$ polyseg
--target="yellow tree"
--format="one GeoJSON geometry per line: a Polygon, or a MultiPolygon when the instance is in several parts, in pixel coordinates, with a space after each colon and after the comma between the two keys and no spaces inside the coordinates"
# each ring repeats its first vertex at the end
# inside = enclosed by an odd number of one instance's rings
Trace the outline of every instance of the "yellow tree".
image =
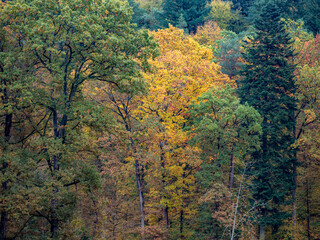
{"type": "Polygon", "coordinates": [[[195,35],[193,36],[196,41],[202,45],[210,47],[216,44],[216,41],[222,37],[220,35],[221,29],[216,22],[210,21],[207,22],[203,25],[205,26],[199,26],[195,35]]]}
{"type": "Polygon", "coordinates": [[[155,59],[150,61],[156,68],[156,72],[144,75],[150,85],[149,94],[141,99],[141,107],[136,111],[137,116],[141,115],[141,121],[153,124],[153,143],[148,142],[149,156],[149,171],[146,177],[149,192],[148,213],[148,219],[151,226],[163,226],[170,230],[174,237],[188,238],[189,234],[185,228],[186,224],[195,214],[195,209],[192,200],[196,194],[194,172],[200,166],[199,150],[188,145],[190,137],[184,129],[188,116],[188,106],[212,86],[223,86],[228,83],[233,84],[226,75],[220,73],[220,67],[212,62],[213,56],[211,50],[202,46],[190,37],[184,35],[182,30],[170,26],[169,28],[154,33],[159,45],[161,55],[155,59]]]}
{"type": "Polygon", "coordinates": [[[320,45],[320,36],[319,34],[314,38],[309,35],[302,30],[302,25],[294,22],[289,22],[289,24],[294,25],[294,29],[298,29],[294,33],[294,47],[296,51],[295,62],[297,66],[295,73],[295,78],[297,91],[296,96],[298,103],[298,108],[296,113],[297,123],[296,130],[297,142],[296,144],[299,150],[297,156],[301,164],[297,169],[297,174],[296,178],[297,186],[297,190],[292,193],[296,199],[293,206],[293,230],[292,234],[298,239],[305,237],[308,239],[317,239],[320,235],[320,229],[318,224],[320,208],[319,199],[319,182],[318,178],[319,164],[319,132],[320,124],[319,120],[320,112],[320,103],[319,99],[320,91],[320,67],[319,63],[320,45]]]}

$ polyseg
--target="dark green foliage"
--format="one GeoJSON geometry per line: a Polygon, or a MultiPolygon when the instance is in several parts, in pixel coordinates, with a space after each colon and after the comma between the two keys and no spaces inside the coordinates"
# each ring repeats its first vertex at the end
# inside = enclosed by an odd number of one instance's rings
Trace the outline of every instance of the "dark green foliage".
{"type": "Polygon", "coordinates": [[[231,31],[225,30],[221,31],[221,38],[217,40],[217,48],[214,49],[214,55],[219,59],[219,64],[222,68],[221,71],[226,74],[231,78],[235,77],[235,76],[239,75],[241,69],[244,63],[241,60],[243,52],[241,47],[246,39],[254,36],[254,29],[250,28],[247,31],[237,34],[231,31]]]}
{"type": "Polygon", "coordinates": [[[233,4],[233,8],[237,10],[240,10],[241,12],[244,16],[248,16],[249,10],[250,8],[253,4],[255,0],[232,0],[233,4]]]}
{"type": "MultiPolygon", "coordinates": [[[[86,98],[85,83],[89,85],[97,81],[112,85],[118,90],[124,92],[136,93],[146,90],[140,72],[149,68],[148,60],[153,54],[157,43],[144,31],[135,31],[130,23],[131,13],[128,3],[116,0],[108,1],[76,0],[72,1],[56,0],[17,0],[6,4],[0,9],[1,43],[5,43],[0,52],[0,92],[1,100],[0,117],[1,125],[8,125],[7,130],[1,131],[0,143],[2,148],[7,148],[4,154],[1,150],[1,163],[6,165],[0,176],[1,183],[9,182],[1,191],[0,207],[1,213],[9,216],[10,226],[1,233],[0,238],[5,239],[5,235],[13,238],[15,231],[25,235],[25,239],[32,239],[30,236],[46,239],[69,239],[75,230],[67,227],[75,217],[79,197],[87,196],[101,186],[100,177],[95,161],[100,150],[96,141],[100,134],[114,127],[115,122],[106,106],[86,98]],[[28,155],[24,148],[32,150],[37,154],[28,155]],[[6,120],[3,116],[10,116],[17,124],[6,120]]],[[[91,226],[84,226],[90,231],[91,226]]]]}
{"type": "Polygon", "coordinates": [[[132,9],[133,12],[132,17],[132,22],[138,25],[137,26],[138,28],[142,28],[140,27],[144,26],[144,17],[142,17],[146,14],[146,10],[142,8],[141,9],[138,3],[137,3],[133,0],[127,0],[129,4],[132,9]]]}
{"type": "MultiPolygon", "coordinates": [[[[296,2],[296,0],[272,0],[275,5],[276,5],[277,9],[278,10],[281,17],[287,19],[295,19],[299,18],[297,14],[298,14],[298,8],[299,4],[294,2],[296,2]]],[[[255,21],[262,13],[264,7],[268,4],[269,0],[255,0],[252,5],[249,9],[248,14],[246,19],[248,23],[254,25],[255,21]]]]}
{"type": "Polygon", "coordinates": [[[235,90],[228,86],[222,89],[212,89],[199,98],[200,104],[191,105],[191,113],[195,134],[193,142],[202,149],[202,157],[204,160],[200,171],[197,175],[202,197],[210,199],[201,202],[199,208],[199,216],[198,223],[200,227],[197,231],[199,239],[215,239],[220,238],[226,227],[219,219],[212,216],[226,201],[226,197],[233,193],[226,189],[232,189],[234,184],[233,177],[243,171],[242,170],[246,161],[250,161],[250,154],[260,148],[260,140],[261,128],[260,124],[262,120],[258,112],[254,109],[246,104],[242,105],[239,100],[235,95],[235,90]],[[242,164],[235,164],[236,159],[241,160],[242,164]]]}
{"type": "Polygon", "coordinates": [[[158,10],[160,9],[154,7],[146,10],[146,9],[140,7],[138,3],[137,3],[133,0],[128,0],[130,7],[131,7],[133,12],[132,17],[132,22],[136,24],[138,29],[144,28],[147,29],[152,30],[156,30],[160,28],[164,25],[163,22],[163,15],[162,10],[158,10]]]}
{"type": "Polygon", "coordinates": [[[305,23],[305,25],[308,29],[308,30],[312,31],[314,35],[315,35],[320,32],[320,0],[307,0],[300,4],[300,11],[302,16],[305,23]]]}
{"type": "Polygon", "coordinates": [[[243,64],[244,63],[240,62],[241,53],[240,49],[241,43],[240,44],[241,39],[237,34],[231,31],[222,30],[221,34],[222,38],[217,41],[218,47],[216,51],[214,52],[215,56],[219,59],[219,64],[222,68],[221,71],[226,74],[231,78],[239,74],[240,69],[243,64]]]}
{"type": "Polygon", "coordinates": [[[294,178],[293,167],[296,162],[295,151],[291,146],[295,140],[293,133],[295,128],[294,112],[296,108],[296,104],[294,96],[295,92],[295,87],[293,79],[294,66],[290,61],[293,56],[289,34],[284,29],[284,23],[280,21],[280,12],[278,7],[273,3],[268,3],[262,10],[261,14],[257,19],[255,23],[257,34],[246,47],[245,61],[247,62],[242,71],[243,78],[240,84],[239,94],[243,102],[247,102],[257,110],[259,111],[263,118],[262,126],[263,130],[262,143],[262,149],[254,154],[255,163],[250,173],[254,176],[253,198],[259,202],[260,225],[265,226],[272,226],[274,231],[282,224],[282,221],[288,217],[287,213],[283,211],[283,206],[289,203],[290,195],[295,187],[294,182],[294,178]]]}
{"type": "Polygon", "coordinates": [[[166,23],[174,26],[178,26],[182,21],[181,16],[182,15],[187,24],[187,28],[190,33],[195,33],[198,26],[204,23],[205,19],[209,12],[209,8],[207,5],[207,0],[163,0],[163,9],[166,23]]]}

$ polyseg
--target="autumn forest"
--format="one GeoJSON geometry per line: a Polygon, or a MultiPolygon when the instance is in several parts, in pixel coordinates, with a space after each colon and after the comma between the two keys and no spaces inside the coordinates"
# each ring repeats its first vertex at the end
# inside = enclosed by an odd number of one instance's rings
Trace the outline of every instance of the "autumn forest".
{"type": "Polygon", "coordinates": [[[1,0],[0,8],[0,240],[44,240],[48,239],[87,240],[199,240],[317,240],[320,236],[320,0],[38,0],[1,0]]]}

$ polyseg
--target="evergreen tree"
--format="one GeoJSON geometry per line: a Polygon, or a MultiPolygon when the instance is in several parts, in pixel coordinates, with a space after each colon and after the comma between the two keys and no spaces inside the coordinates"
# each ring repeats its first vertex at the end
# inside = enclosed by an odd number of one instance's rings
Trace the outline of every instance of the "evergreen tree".
{"type": "Polygon", "coordinates": [[[232,0],[233,4],[233,8],[236,10],[240,10],[243,15],[246,16],[247,16],[250,8],[253,4],[254,2],[254,0],[232,0]]]}
{"type": "Polygon", "coordinates": [[[207,0],[163,0],[163,9],[166,22],[171,24],[174,26],[178,26],[179,22],[181,19],[181,14],[182,14],[187,24],[187,28],[190,33],[195,33],[198,26],[204,23],[205,19],[209,12],[209,8],[207,4],[207,0]]]}
{"type": "Polygon", "coordinates": [[[289,61],[293,54],[290,44],[290,38],[284,29],[284,23],[280,21],[280,14],[279,9],[274,3],[270,2],[265,5],[255,24],[257,34],[248,45],[245,57],[246,64],[243,69],[243,78],[240,84],[239,92],[242,102],[247,102],[257,110],[259,111],[263,118],[262,126],[263,130],[261,150],[255,153],[255,163],[250,173],[254,176],[253,184],[253,197],[258,202],[260,234],[260,239],[265,239],[265,226],[271,226],[273,231],[276,232],[282,221],[288,217],[288,213],[284,212],[282,207],[290,202],[288,197],[295,187],[294,180],[294,167],[296,163],[295,150],[290,146],[295,142],[294,134],[295,124],[294,113],[296,106],[294,95],[295,89],[293,78],[294,65],[289,61]]]}
{"type": "Polygon", "coordinates": [[[303,15],[303,19],[305,22],[306,27],[316,35],[320,30],[320,0],[308,0],[299,6],[302,6],[300,10],[301,14],[303,15]]]}
{"type": "Polygon", "coordinates": [[[181,14],[179,20],[178,18],[178,22],[177,27],[184,30],[185,33],[188,33],[187,25],[188,27],[187,23],[184,18],[183,14],[181,14]]]}
{"type": "Polygon", "coordinates": [[[132,20],[131,21],[136,24],[137,24],[137,27],[140,28],[144,25],[144,21],[143,17],[146,13],[146,10],[142,8],[140,8],[139,3],[137,3],[133,0],[128,0],[129,5],[132,9],[133,12],[132,16],[132,20]]]}

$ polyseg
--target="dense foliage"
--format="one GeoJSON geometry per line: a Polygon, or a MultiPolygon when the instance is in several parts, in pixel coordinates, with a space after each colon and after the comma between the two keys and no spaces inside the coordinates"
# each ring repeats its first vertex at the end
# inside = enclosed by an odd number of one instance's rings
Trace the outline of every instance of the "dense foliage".
{"type": "Polygon", "coordinates": [[[320,182],[318,177],[320,162],[320,47],[319,0],[235,0],[231,1],[173,0],[9,0],[1,2],[0,11],[0,239],[84,239],[284,239],[320,239],[320,182]]]}

